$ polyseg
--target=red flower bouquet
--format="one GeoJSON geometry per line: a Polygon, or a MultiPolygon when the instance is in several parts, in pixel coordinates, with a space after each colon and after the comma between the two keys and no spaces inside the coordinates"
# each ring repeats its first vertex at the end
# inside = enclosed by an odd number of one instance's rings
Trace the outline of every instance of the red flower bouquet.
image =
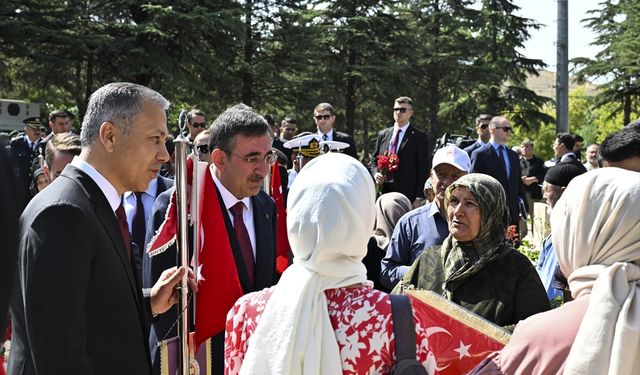
{"type": "MultiPolygon", "coordinates": [[[[385,153],[377,156],[377,168],[379,172],[385,177],[385,181],[393,181],[388,177],[392,174],[399,168],[400,161],[398,157],[395,153],[389,151],[385,151],[385,153]]],[[[379,196],[382,192],[382,184],[376,184],[376,189],[379,196]]]]}

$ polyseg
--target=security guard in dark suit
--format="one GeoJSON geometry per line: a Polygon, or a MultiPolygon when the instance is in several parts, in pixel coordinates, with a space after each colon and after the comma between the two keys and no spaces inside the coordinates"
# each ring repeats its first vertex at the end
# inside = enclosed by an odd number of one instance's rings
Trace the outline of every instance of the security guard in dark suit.
{"type": "Polygon", "coordinates": [[[21,207],[23,208],[31,198],[31,194],[29,189],[32,179],[32,170],[33,163],[38,154],[38,148],[41,141],[41,136],[44,130],[44,121],[39,117],[30,117],[23,120],[24,125],[24,135],[13,139],[9,145],[9,152],[14,164],[14,171],[20,185],[18,192],[23,201],[21,207]]]}

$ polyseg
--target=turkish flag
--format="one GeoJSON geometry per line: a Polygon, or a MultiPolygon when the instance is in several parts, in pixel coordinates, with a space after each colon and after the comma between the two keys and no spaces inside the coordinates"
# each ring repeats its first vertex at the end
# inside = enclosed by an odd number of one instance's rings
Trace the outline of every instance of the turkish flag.
{"type": "Polygon", "coordinates": [[[420,290],[406,290],[412,301],[412,306],[417,319],[427,325],[426,329],[430,348],[436,360],[435,372],[439,374],[466,374],[491,353],[502,349],[510,337],[510,332],[442,297],[430,291],[420,290]]]}
{"type": "MultiPolygon", "coordinates": [[[[198,230],[201,239],[198,251],[198,291],[195,296],[196,304],[195,333],[194,339],[196,347],[209,338],[223,331],[225,327],[226,315],[236,301],[243,293],[228,236],[216,186],[213,180],[211,169],[207,167],[203,171],[200,166],[194,170],[194,159],[190,156],[187,160],[187,187],[189,204],[187,206],[188,212],[195,211],[195,205],[198,206],[200,220],[195,222],[200,224],[198,230]],[[199,180],[198,191],[192,191],[192,182],[195,177],[199,180]]],[[[176,191],[174,190],[171,196],[164,221],[150,242],[147,248],[148,255],[153,256],[164,251],[176,241],[178,216],[176,201],[176,191]]]]}
{"type": "Polygon", "coordinates": [[[204,182],[201,200],[201,221],[203,234],[201,248],[199,253],[198,290],[196,297],[195,341],[196,347],[209,338],[224,330],[227,313],[238,299],[242,296],[242,289],[224,220],[223,213],[219,200],[216,186],[208,168],[204,182]]]}
{"type": "Polygon", "coordinates": [[[276,263],[276,270],[278,274],[282,274],[289,264],[290,245],[288,239],[286,223],[286,211],[282,191],[279,164],[275,163],[272,167],[270,185],[271,183],[271,195],[275,202],[277,218],[276,223],[277,254],[276,263]]]}

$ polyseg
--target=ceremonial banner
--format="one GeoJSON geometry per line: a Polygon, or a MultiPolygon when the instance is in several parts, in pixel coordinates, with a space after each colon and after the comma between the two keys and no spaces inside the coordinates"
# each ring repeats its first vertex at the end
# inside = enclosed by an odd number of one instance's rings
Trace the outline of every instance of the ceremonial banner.
{"type": "MultiPolygon", "coordinates": [[[[190,365],[190,375],[208,375],[212,374],[211,364],[212,359],[211,346],[211,340],[207,340],[203,345],[201,345],[196,355],[193,355],[193,343],[194,333],[190,333],[189,337],[190,349],[190,356],[191,360],[190,365]]],[[[179,343],[177,337],[159,342],[160,348],[160,375],[173,375],[178,374],[179,363],[178,362],[178,347],[179,343]]]]}
{"type": "Polygon", "coordinates": [[[468,373],[491,352],[501,350],[510,339],[510,332],[442,297],[430,291],[420,290],[405,290],[406,294],[410,296],[415,314],[422,324],[426,324],[429,341],[429,347],[435,357],[436,366],[434,370],[439,374],[451,375],[468,373]]]}
{"type": "Polygon", "coordinates": [[[279,166],[276,162],[272,167],[271,180],[271,195],[275,202],[277,218],[276,223],[277,254],[276,263],[276,270],[278,274],[282,274],[289,264],[290,245],[288,241],[286,222],[286,213],[285,204],[282,191],[279,166]]]}

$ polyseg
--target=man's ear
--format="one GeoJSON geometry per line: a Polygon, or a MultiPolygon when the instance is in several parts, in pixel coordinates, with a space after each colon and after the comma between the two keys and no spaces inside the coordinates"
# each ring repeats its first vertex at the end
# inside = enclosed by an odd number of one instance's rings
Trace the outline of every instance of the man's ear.
{"type": "Polygon", "coordinates": [[[211,154],[212,162],[216,167],[217,169],[221,170],[224,168],[225,164],[227,161],[226,152],[218,148],[215,148],[212,152],[211,154]]]}
{"type": "Polygon", "coordinates": [[[116,133],[119,134],[119,130],[113,123],[109,122],[103,122],[100,127],[99,134],[99,139],[104,148],[108,152],[113,152],[115,143],[116,133]]]}
{"type": "Polygon", "coordinates": [[[48,181],[51,181],[51,177],[49,168],[47,164],[44,164],[42,168],[43,170],[43,172],[48,181]]]}

